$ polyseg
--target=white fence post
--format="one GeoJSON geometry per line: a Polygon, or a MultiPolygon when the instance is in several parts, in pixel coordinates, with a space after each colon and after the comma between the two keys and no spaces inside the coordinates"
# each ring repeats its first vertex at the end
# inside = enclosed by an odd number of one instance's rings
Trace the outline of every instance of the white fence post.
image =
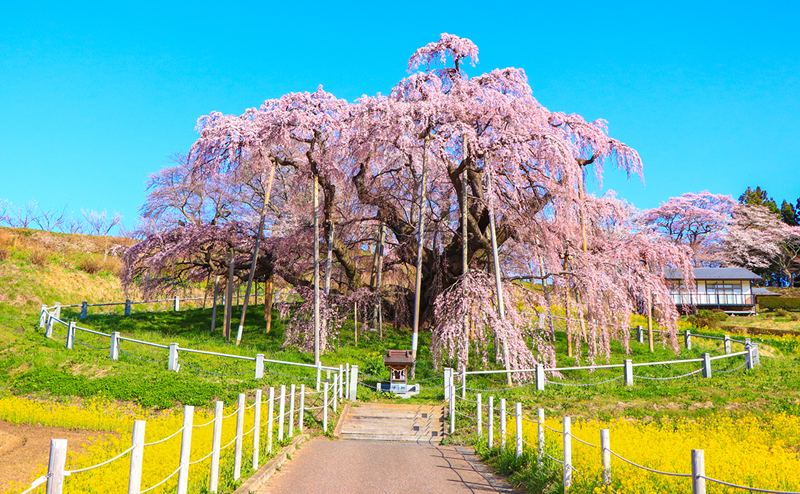
{"type": "Polygon", "coordinates": [[[515,409],[516,447],[516,457],[518,458],[522,456],[523,452],[522,421],[522,410],[521,403],[517,402],[515,405],[515,409]]]}
{"type": "Polygon", "coordinates": [[[305,397],[305,385],[301,383],[299,392],[300,394],[300,399],[298,419],[298,428],[301,433],[304,431],[304,419],[305,397]]]}
{"type": "Polygon", "coordinates": [[[338,375],[339,377],[339,399],[342,400],[344,399],[344,382],[345,384],[344,375],[344,369],[342,365],[339,365],[338,375]]]}
{"type": "Polygon", "coordinates": [[[450,376],[449,398],[450,418],[450,425],[449,429],[451,434],[453,434],[455,430],[455,426],[456,414],[455,415],[456,398],[453,375],[453,371],[451,369],[450,376]]]}
{"type": "Polygon", "coordinates": [[[48,314],[47,319],[46,326],[46,330],[45,334],[46,338],[52,338],[53,332],[53,326],[55,317],[52,315],[48,314]]]}
{"type": "Polygon", "coordinates": [[[234,460],[234,466],[233,479],[238,480],[241,475],[242,445],[243,441],[244,412],[245,412],[245,393],[239,393],[238,396],[237,406],[236,425],[235,453],[234,460]]]}
{"type": "Polygon", "coordinates": [[[724,346],[725,354],[729,354],[732,353],[730,336],[728,335],[724,335],[724,346]]]}
{"type": "Polygon", "coordinates": [[[500,445],[501,449],[506,449],[506,420],[507,416],[506,403],[506,399],[501,397],[500,404],[500,410],[499,414],[500,418],[500,445]]]}
{"type": "Polygon", "coordinates": [[[288,436],[289,438],[293,437],[294,427],[295,400],[295,395],[296,389],[295,384],[290,384],[290,395],[288,425],[288,436]]]}
{"type": "Polygon", "coordinates": [[[119,341],[120,333],[118,332],[112,332],[110,339],[110,360],[117,361],[119,357],[119,345],[120,339],[119,341]]]}
{"type": "Polygon", "coordinates": [[[350,364],[346,362],[345,371],[345,399],[349,400],[350,398],[349,386],[350,382],[349,375],[350,377],[350,364]]]}
{"type": "Polygon", "coordinates": [[[74,346],[75,328],[75,321],[70,321],[69,323],[66,340],[65,344],[66,348],[72,350],[74,346]]]}
{"type": "Polygon", "coordinates": [[[702,373],[704,378],[712,378],[712,373],[711,362],[709,353],[702,353],[703,363],[703,371],[702,373]]]}
{"type": "Polygon", "coordinates": [[[194,407],[190,405],[184,405],[184,415],[182,436],[180,458],[180,466],[178,476],[177,494],[187,494],[188,488],[189,465],[190,461],[191,445],[191,440],[193,424],[193,419],[194,407]]]}
{"type": "Polygon", "coordinates": [[[334,374],[333,379],[333,396],[332,394],[333,402],[333,411],[337,413],[338,407],[338,403],[339,387],[336,387],[339,385],[338,374],[334,374]]]}
{"type": "Polygon", "coordinates": [[[67,453],[67,440],[63,439],[51,439],[50,444],[50,452],[48,468],[48,472],[46,490],[46,494],[61,494],[63,489],[64,473],[65,462],[67,453]]]}
{"type": "Polygon", "coordinates": [[[132,303],[130,299],[126,299],[125,303],[124,314],[126,316],[130,316],[132,307],[132,303]]]}
{"type": "Polygon", "coordinates": [[[488,435],[487,442],[487,446],[490,450],[493,446],[494,424],[493,410],[494,408],[494,397],[489,395],[488,402],[488,406],[487,413],[488,411],[487,422],[487,431],[488,435]]]}
{"type": "Polygon", "coordinates": [[[320,391],[321,373],[321,363],[317,363],[316,374],[316,391],[320,391]]]}
{"type": "Polygon", "coordinates": [[[224,409],[222,401],[216,401],[213,427],[212,448],[212,453],[210,470],[209,491],[213,493],[217,493],[218,487],[220,452],[221,442],[222,424],[224,409]]]}
{"type": "Polygon", "coordinates": [[[568,490],[572,482],[572,461],[571,438],[571,418],[566,415],[563,419],[563,482],[565,491],[568,490]]]}
{"type": "Polygon", "coordinates": [[[745,344],[745,352],[746,352],[744,356],[745,362],[745,369],[748,370],[752,370],[753,368],[752,347],[750,343],[745,344]]]}
{"type": "Polygon", "coordinates": [[[257,354],[256,356],[255,375],[255,379],[262,379],[264,374],[264,354],[257,354]]]}
{"type": "Polygon", "coordinates": [[[633,380],[632,359],[624,359],[624,378],[625,386],[633,386],[633,380]]]}
{"type": "Polygon", "coordinates": [[[461,389],[462,399],[466,399],[466,382],[467,376],[465,367],[462,367],[461,376],[461,389]]]}
{"type": "Polygon", "coordinates": [[[146,422],[142,420],[136,420],[134,423],[132,438],[132,444],[134,448],[131,453],[130,462],[129,479],[128,494],[139,494],[141,489],[141,481],[143,457],[143,453],[145,434],[145,428],[146,422]]]}
{"type": "Polygon", "coordinates": [[[88,302],[84,301],[83,301],[81,305],[80,320],[85,320],[88,314],[88,302]]]}
{"type": "Polygon", "coordinates": [[[538,391],[544,391],[545,387],[545,378],[544,365],[541,363],[536,363],[536,383],[538,391]]]}
{"type": "Polygon", "coordinates": [[[692,474],[692,494],[706,494],[705,468],[704,461],[704,450],[691,450],[692,474]]]}
{"type": "Polygon", "coordinates": [[[754,354],[755,356],[754,361],[754,365],[760,365],[760,359],[759,346],[756,342],[756,344],[753,344],[754,348],[754,354]]]}
{"type": "Polygon", "coordinates": [[[602,475],[603,483],[607,486],[611,484],[611,465],[610,442],[610,438],[609,429],[601,429],[600,434],[600,440],[603,470],[602,475]]]}
{"type": "Polygon", "coordinates": [[[254,417],[253,446],[253,460],[252,467],[254,471],[258,470],[259,465],[260,447],[261,423],[261,415],[262,393],[261,389],[255,390],[254,417]]]}
{"type": "Polygon", "coordinates": [[[47,306],[42,304],[40,312],[39,324],[39,328],[45,328],[47,316],[47,306]]]}
{"type": "Polygon", "coordinates": [[[545,423],[545,414],[544,409],[540,408],[537,410],[538,436],[538,455],[537,455],[539,467],[542,467],[544,459],[545,449],[545,431],[544,427],[545,423]]]}
{"type": "Polygon", "coordinates": [[[180,300],[179,296],[175,296],[174,301],[174,311],[177,312],[180,310],[180,300]]]}
{"type": "Polygon", "coordinates": [[[690,330],[686,330],[685,333],[684,337],[685,341],[685,346],[687,350],[691,350],[692,349],[692,345],[691,334],[690,330]]]}
{"type": "Polygon", "coordinates": [[[270,387],[268,394],[268,424],[267,439],[268,441],[267,452],[271,454],[273,449],[273,440],[274,418],[274,405],[275,391],[274,387],[270,387]]]}
{"type": "Polygon", "coordinates": [[[324,385],[324,392],[323,415],[323,428],[324,432],[328,432],[328,412],[329,390],[329,384],[327,381],[323,383],[324,385]]]}
{"type": "Polygon", "coordinates": [[[286,386],[281,384],[279,400],[278,433],[278,442],[283,441],[284,435],[284,422],[285,408],[286,386]]]}
{"type": "Polygon", "coordinates": [[[636,329],[637,329],[637,342],[640,343],[644,343],[643,327],[640,325],[638,325],[636,329]]]}
{"type": "Polygon", "coordinates": [[[178,357],[178,343],[170,343],[169,346],[168,369],[170,371],[178,372],[179,368],[178,357]]]}
{"type": "Polygon", "coordinates": [[[54,311],[54,316],[58,319],[60,320],[61,318],[61,304],[60,302],[56,302],[55,304],[54,311]]]}
{"type": "Polygon", "coordinates": [[[449,374],[450,368],[443,368],[443,383],[444,397],[444,401],[448,402],[448,404],[450,400],[449,393],[450,384],[449,379],[449,374]]]}
{"type": "Polygon", "coordinates": [[[476,424],[478,436],[482,435],[482,396],[479,392],[476,396],[476,400],[477,404],[476,407],[477,415],[477,424],[476,424]]]}
{"type": "Polygon", "coordinates": [[[358,371],[358,365],[352,365],[350,371],[350,384],[349,388],[350,394],[350,401],[357,402],[357,393],[358,371]]]}

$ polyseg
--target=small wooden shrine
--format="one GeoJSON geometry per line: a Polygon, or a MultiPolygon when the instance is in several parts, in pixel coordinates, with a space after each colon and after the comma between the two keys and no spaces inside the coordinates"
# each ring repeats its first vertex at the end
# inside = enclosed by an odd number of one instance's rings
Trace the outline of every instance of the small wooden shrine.
{"type": "Polygon", "coordinates": [[[390,387],[389,392],[397,394],[404,394],[408,392],[408,374],[409,370],[413,365],[413,355],[411,350],[386,350],[384,357],[385,366],[389,368],[390,372],[390,387]]]}

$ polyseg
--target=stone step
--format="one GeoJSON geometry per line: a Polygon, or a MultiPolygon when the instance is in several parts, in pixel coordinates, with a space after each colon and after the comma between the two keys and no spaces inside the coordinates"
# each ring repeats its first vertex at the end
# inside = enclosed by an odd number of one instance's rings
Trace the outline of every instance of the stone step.
{"type": "Polygon", "coordinates": [[[437,443],[441,441],[443,436],[440,434],[420,434],[416,435],[408,434],[378,433],[356,433],[358,434],[342,432],[341,438],[345,440],[370,440],[415,442],[413,441],[428,442],[432,442],[437,443]]]}

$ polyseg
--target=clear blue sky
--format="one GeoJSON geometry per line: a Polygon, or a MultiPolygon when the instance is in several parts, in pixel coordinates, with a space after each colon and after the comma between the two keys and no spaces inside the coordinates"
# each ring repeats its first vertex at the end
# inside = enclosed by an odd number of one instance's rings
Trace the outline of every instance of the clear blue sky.
{"type": "Polygon", "coordinates": [[[287,92],[313,90],[321,83],[328,91],[351,101],[363,94],[387,93],[405,74],[406,62],[415,49],[447,32],[472,39],[479,47],[480,64],[471,73],[509,66],[525,68],[536,98],[550,110],[580,113],[588,120],[604,118],[610,123],[610,134],[637,149],[644,160],[646,186],[609,169],[604,184],[640,208],[649,208],[683,192],[705,190],[737,196],[749,185],[760,185],[778,200],[800,197],[800,2],[692,2],[456,2],[362,3],[264,2],[52,3],[5,2],[0,22],[0,197],[21,205],[34,197],[47,208],[69,203],[72,209],[119,210],[130,223],[145,198],[144,182],[149,174],[167,165],[170,154],[187,151],[195,139],[196,118],[213,110],[236,114],[287,92]]]}

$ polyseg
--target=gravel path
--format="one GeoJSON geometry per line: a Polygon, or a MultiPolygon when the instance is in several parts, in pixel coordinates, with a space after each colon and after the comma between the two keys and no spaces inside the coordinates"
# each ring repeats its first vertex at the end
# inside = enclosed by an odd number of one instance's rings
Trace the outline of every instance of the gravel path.
{"type": "Polygon", "coordinates": [[[325,439],[316,439],[302,446],[282,468],[257,492],[261,494],[298,493],[310,494],[321,493],[369,493],[404,494],[422,492],[442,494],[480,493],[514,493],[507,482],[492,473],[490,469],[478,461],[471,448],[452,446],[382,441],[333,441],[325,439]]]}

